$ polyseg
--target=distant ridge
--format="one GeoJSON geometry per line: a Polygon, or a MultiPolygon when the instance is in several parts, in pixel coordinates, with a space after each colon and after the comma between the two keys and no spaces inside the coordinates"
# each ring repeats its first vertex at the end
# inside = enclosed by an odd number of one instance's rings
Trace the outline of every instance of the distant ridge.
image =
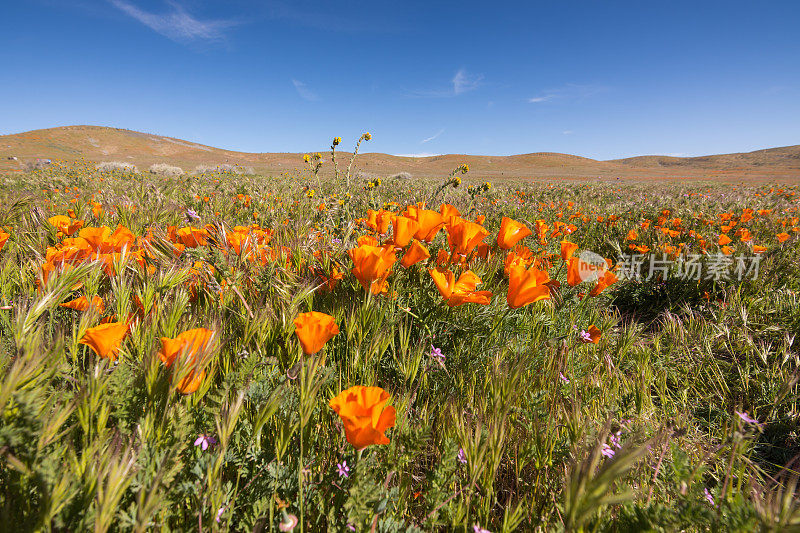
{"type": "MultiPolygon", "coordinates": [[[[650,155],[603,161],[567,154],[543,152],[506,156],[483,156],[451,154],[422,157],[409,157],[375,153],[362,153],[356,164],[365,176],[387,176],[406,171],[415,177],[432,177],[445,175],[463,162],[470,166],[469,177],[493,179],[513,178],[646,177],[708,177],[731,180],[752,178],[800,181],[800,145],[748,152],[694,157],[677,157],[650,155]]],[[[199,165],[212,166],[226,164],[252,168],[258,173],[273,174],[291,172],[302,167],[302,153],[250,153],[227,150],[170,137],[117,128],[79,125],[58,127],[0,136],[0,171],[20,170],[27,161],[39,159],[52,159],[129,162],[144,170],[154,163],[169,163],[190,171],[199,165]]],[[[342,159],[349,159],[350,153],[340,152],[342,159]]],[[[324,165],[325,172],[331,171],[330,165],[324,165]]],[[[325,159],[330,156],[319,149],[325,159]]]]}

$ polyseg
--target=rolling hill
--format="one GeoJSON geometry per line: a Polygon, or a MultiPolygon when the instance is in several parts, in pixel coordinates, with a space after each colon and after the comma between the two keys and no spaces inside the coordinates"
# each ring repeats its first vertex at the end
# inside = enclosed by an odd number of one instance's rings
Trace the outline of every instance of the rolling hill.
{"type": "MultiPolygon", "coordinates": [[[[406,157],[375,153],[362,153],[357,160],[359,171],[366,176],[384,176],[406,171],[415,177],[432,177],[445,175],[458,165],[466,162],[470,167],[470,176],[478,179],[531,178],[622,178],[658,179],[693,178],[712,178],[725,181],[758,180],[800,181],[800,145],[751,152],[693,157],[643,156],[607,161],[602,161],[566,154],[543,152],[506,156],[482,156],[453,154],[425,157],[406,157]]],[[[221,149],[180,139],[123,129],[95,126],[65,126],[0,136],[0,171],[19,171],[28,162],[43,159],[77,160],[83,158],[94,162],[115,161],[134,163],[141,171],[156,163],[167,163],[191,172],[196,166],[237,165],[265,174],[291,172],[302,166],[302,153],[248,153],[221,149]]],[[[346,152],[337,152],[344,166],[350,155],[346,152]]],[[[330,164],[322,168],[330,173],[330,164]]]]}

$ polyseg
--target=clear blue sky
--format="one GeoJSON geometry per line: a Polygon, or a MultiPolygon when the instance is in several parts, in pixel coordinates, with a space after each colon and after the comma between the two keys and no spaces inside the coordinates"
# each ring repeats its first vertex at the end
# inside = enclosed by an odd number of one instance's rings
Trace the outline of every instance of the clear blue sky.
{"type": "Polygon", "coordinates": [[[452,153],[499,154],[557,151],[603,159],[642,154],[698,155],[800,144],[800,2],[796,0],[655,1],[561,0],[515,2],[427,1],[362,1],[42,0],[4,1],[0,39],[0,134],[70,124],[106,125],[162,134],[231,149],[256,152],[325,150],[333,136],[342,136],[347,149],[363,130],[375,136],[365,150],[398,154],[452,153]]]}

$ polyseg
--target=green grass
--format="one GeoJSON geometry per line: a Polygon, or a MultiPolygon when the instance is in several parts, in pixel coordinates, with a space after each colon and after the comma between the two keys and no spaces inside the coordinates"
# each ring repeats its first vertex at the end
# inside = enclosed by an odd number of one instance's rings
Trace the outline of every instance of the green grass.
{"type": "MultiPolygon", "coordinates": [[[[141,174],[104,173],[77,164],[1,178],[0,221],[11,236],[0,253],[0,409],[0,522],[17,530],[94,531],[278,530],[279,524],[297,516],[295,531],[474,531],[476,525],[491,531],[715,531],[788,530],[800,527],[794,460],[798,453],[798,336],[800,332],[800,268],[797,261],[797,187],[719,187],[712,185],[508,184],[480,190],[438,182],[384,181],[373,187],[307,175],[276,178],[223,174],[162,178],[141,174]],[[549,224],[547,245],[532,236],[522,241],[536,253],[558,255],[561,236],[550,237],[556,220],[577,225],[570,241],[617,261],[630,229],[639,229],[638,245],[694,243],[687,231],[700,233],[716,254],[722,213],[772,210],[732,229],[749,228],[753,242],[734,240],[735,256],[749,254],[753,244],[765,245],[758,280],[620,281],[595,297],[581,297],[592,285],[568,286],[560,258],[553,257],[548,272],[562,283],[551,299],[509,311],[502,250],[470,264],[493,297],[489,305],[446,306],[423,265],[392,268],[387,296],[369,296],[350,272],[348,252],[367,231],[355,222],[370,209],[400,209],[421,201],[452,204],[470,221],[481,214],[492,244],[504,215],[534,228],[538,219],[549,224]],[[39,279],[46,252],[63,239],[46,220],[71,208],[87,225],[126,226],[137,236],[153,235],[147,247],[149,271],[128,257],[119,257],[112,277],[94,261],[39,279]],[[387,444],[354,451],[328,401],[351,385],[379,386],[390,393],[398,415],[387,444]],[[190,395],[179,394],[157,355],[161,339],[197,327],[214,329],[220,339],[200,389],[190,395]],[[107,315],[125,316],[137,310],[133,295],[143,302],[144,316],[135,322],[114,365],[77,341],[101,318],[57,305],[82,294],[103,296],[107,315]],[[274,231],[270,248],[288,247],[288,260],[254,261],[233,253],[223,233],[252,223],[274,231]],[[340,330],[316,359],[302,355],[292,324],[296,314],[313,310],[333,315],[340,330]],[[168,226],[185,227],[187,209],[195,210],[217,240],[174,255],[168,226]],[[665,208],[682,221],[680,237],[671,238],[652,228],[665,208]],[[578,333],[594,323],[603,333],[598,345],[579,342],[578,333]],[[334,264],[344,275],[331,292],[320,286],[334,264]],[[217,442],[205,451],[194,444],[200,434],[217,442]],[[443,365],[430,356],[432,344],[446,356],[443,365]],[[91,201],[100,203],[105,213],[95,221],[91,201]],[[763,425],[747,424],[736,412],[746,412],[763,425]],[[343,460],[352,468],[347,478],[336,472],[343,460]],[[781,244],[775,235],[785,230],[791,239],[781,244]]],[[[449,245],[442,230],[430,247],[432,258],[449,245]]]]}

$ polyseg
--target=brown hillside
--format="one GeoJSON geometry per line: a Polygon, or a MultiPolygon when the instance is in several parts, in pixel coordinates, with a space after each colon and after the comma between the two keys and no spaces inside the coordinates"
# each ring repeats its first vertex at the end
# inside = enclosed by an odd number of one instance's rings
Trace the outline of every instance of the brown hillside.
{"type": "MultiPolygon", "coordinates": [[[[374,153],[361,153],[356,164],[362,175],[382,177],[406,171],[415,177],[435,177],[445,175],[463,162],[470,166],[470,177],[478,179],[531,178],[616,178],[621,177],[645,179],[706,178],[729,181],[758,180],[797,181],[800,177],[800,145],[741,154],[731,154],[686,158],[658,156],[645,156],[609,161],[601,161],[565,154],[544,152],[507,156],[482,156],[455,154],[416,158],[374,153]]],[[[122,129],[96,126],[66,126],[0,136],[0,171],[19,171],[29,162],[38,159],[88,160],[96,162],[115,161],[134,163],[141,172],[156,162],[179,166],[189,173],[199,165],[212,166],[226,164],[252,168],[260,174],[281,174],[302,167],[302,153],[247,153],[221,149],[180,139],[122,129]]],[[[349,160],[350,153],[339,152],[340,168],[349,160]]],[[[331,164],[323,165],[324,172],[331,172],[331,164]]],[[[323,158],[327,160],[330,155],[322,149],[323,158]]]]}

